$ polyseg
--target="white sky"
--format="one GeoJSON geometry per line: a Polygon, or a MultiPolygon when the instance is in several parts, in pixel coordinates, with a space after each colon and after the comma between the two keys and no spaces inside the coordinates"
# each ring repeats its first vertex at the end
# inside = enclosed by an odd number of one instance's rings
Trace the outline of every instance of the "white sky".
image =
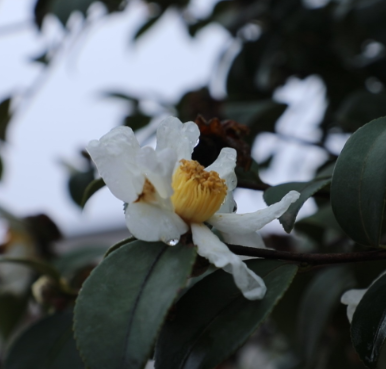
{"type": "MultiPolygon", "coordinates": [[[[67,173],[59,163],[60,159],[76,162],[76,153],[92,139],[98,138],[120,122],[125,113],[126,105],[116,100],[101,98],[104,91],[120,91],[173,103],[186,91],[204,86],[211,80],[218,56],[231,39],[226,31],[215,25],[206,28],[194,39],[190,38],[177,14],[170,10],[141,40],[134,44],[130,40],[145,18],[146,8],[141,2],[135,2],[124,12],[100,19],[101,7],[95,6],[92,13],[94,21],[86,31],[80,34],[78,18],[74,15],[71,20],[71,33],[58,51],[48,74],[35,88],[30,89],[38,80],[43,67],[29,61],[62,38],[63,33],[55,18],[48,19],[41,34],[31,26],[6,35],[1,33],[2,27],[29,19],[34,0],[1,0],[0,5],[0,47],[2,58],[0,72],[0,98],[17,92],[17,113],[8,130],[8,143],[0,149],[6,166],[4,176],[0,184],[0,205],[20,216],[44,211],[53,218],[66,234],[86,232],[96,228],[109,228],[124,224],[122,204],[105,188],[94,195],[82,213],[70,200],[66,190],[67,173]]],[[[278,125],[278,132],[308,140],[317,140],[319,132],[315,129],[325,105],[323,85],[317,77],[311,77],[304,81],[293,79],[275,95],[277,99],[292,104],[278,125]]],[[[279,150],[272,170],[264,174],[264,179],[273,184],[288,181],[309,180],[311,171],[324,159],[320,150],[302,146],[294,142],[285,145],[276,137],[267,133],[259,138],[254,149],[254,156],[262,161],[273,150],[279,150]]],[[[265,206],[260,193],[240,189],[236,194],[240,212],[252,211],[265,206]]],[[[216,0],[193,1],[193,12],[204,15],[216,0]]],[[[343,144],[342,140],[331,144],[338,152],[343,144]]],[[[302,213],[313,211],[311,205],[302,213]]],[[[276,223],[272,229],[280,229],[276,223]]]]}

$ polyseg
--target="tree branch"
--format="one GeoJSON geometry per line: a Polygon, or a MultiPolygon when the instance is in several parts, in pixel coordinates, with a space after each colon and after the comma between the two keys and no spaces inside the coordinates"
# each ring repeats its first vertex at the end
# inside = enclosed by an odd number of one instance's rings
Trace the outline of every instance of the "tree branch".
{"type": "Polygon", "coordinates": [[[359,252],[347,253],[317,254],[319,253],[296,253],[266,249],[262,249],[226,244],[232,252],[238,255],[257,257],[268,259],[281,260],[288,260],[311,265],[336,264],[343,263],[361,262],[386,259],[386,250],[375,250],[359,252]]]}

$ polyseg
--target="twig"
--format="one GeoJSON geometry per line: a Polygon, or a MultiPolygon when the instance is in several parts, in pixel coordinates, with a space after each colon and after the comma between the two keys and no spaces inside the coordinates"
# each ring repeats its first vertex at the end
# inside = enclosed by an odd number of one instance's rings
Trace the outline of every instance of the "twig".
{"type": "Polygon", "coordinates": [[[287,260],[314,265],[348,263],[370,261],[386,259],[386,250],[376,250],[348,253],[334,253],[330,254],[310,253],[297,253],[264,249],[262,249],[226,244],[232,252],[238,255],[257,257],[268,259],[281,260],[287,260]]]}

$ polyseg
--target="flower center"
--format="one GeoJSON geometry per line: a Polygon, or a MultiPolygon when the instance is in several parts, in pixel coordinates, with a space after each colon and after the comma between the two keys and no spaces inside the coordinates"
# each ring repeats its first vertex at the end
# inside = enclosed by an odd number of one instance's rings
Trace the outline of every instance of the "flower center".
{"type": "Polygon", "coordinates": [[[176,170],[173,176],[172,185],[174,192],[171,198],[175,211],[182,219],[189,223],[201,223],[208,219],[219,209],[225,198],[227,193],[227,187],[224,180],[220,178],[217,172],[213,171],[208,172],[196,161],[182,159],[179,166],[176,170]]]}

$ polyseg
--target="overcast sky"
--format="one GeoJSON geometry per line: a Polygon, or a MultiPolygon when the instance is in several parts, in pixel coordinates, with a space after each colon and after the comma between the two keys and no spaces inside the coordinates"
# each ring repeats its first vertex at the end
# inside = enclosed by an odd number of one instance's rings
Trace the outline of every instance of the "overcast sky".
{"type": "MultiPolygon", "coordinates": [[[[102,18],[100,5],[92,9],[92,24],[86,31],[80,32],[78,16],[71,17],[71,33],[66,38],[56,19],[48,18],[41,34],[29,23],[34,0],[1,0],[0,5],[0,48],[2,57],[0,72],[0,98],[16,94],[15,108],[16,114],[8,129],[8,143],[0,148],[6,168],[0,185],[0,205],[20,216],[44,211],[56,221],[66,234],[80,233],[124,225],[122,205],[106,188],[94,195],[82,213],[70,200],[66,189],[67,173],[59,163],[61,159],[77,164],[77,154],[91,139],[98,138],[120,122],[128,107],[121,102],[101,97],[104,91],[120,91],[173,103],[186,91],[206,85],[212,78],[218,56],[232,40],[229,34],[219,26],[213,25],[206,28],[193,40],[187,33],[176,12],[170,11],[146,34],[136,43],[131,42],[132,36],[145,19],[146,7],[138,1],[132,3],[125,12],[102,18]],[[30,61],[50,47],[60,44],[48,73],[43,76],[41,66],[30,61]],[[16,31],[6,27],[25,23],[16,31]]],[[[303,81],[293,79],[275,94],[278,100],[291,104],[277,128],[282,133],[314,141],[320,134],[315,128],[325,107],[323,85],[316,76],[303,81]]],[[[274,150],[278,151],[272,171],[263,174],[270,183],[309,179],[315,166],[324,159],[321,149],[306,147],[308,156],[304,156],[305,148],[294,142],[284,145],[273,135],[265,134],[260,137],[253,150],[256,159],[262,160],[274,150]]],[[[259,193],[240,189],[236,195],[239,212],[253,211],[265,205],[259,193]]],[[[206,14],[216,1],[201,0],[192,2],[192,10],[198,14],[206,14]]],[[[340,138],[331,143],[333,150],[339,151],[344,141],[340,138]]],[[[220,85],[216,84],[215,93],[223,93],[220,85]]],[[[313,210],[311,205],[302,212],[306,214],[313,210]]],[[[280,229],[277,223],[272,229],[280,229]]]]}

